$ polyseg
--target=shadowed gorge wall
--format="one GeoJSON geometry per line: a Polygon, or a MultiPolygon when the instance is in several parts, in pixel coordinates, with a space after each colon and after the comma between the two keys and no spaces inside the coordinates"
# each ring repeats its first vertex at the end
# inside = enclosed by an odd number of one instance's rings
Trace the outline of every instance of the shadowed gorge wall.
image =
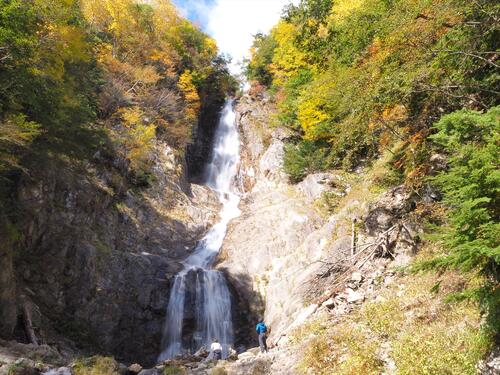
{"type": "Polygon", "coordinates": [[[202,106],[200,113],[200,118],[198,124],[193,130],[193,141],[187,147],[186,158],[188,170],[188,175],[190,180],[195,183],[202,183],[204,178],[203,174],[205,167],[212,155],[212,148],[214,136],[219,118],[220,112],[224,103],[224,98],[213,98],[210,102],[202,106]]]}
{"type": "Polygon", "coordinates": [[[0,4],[0,58],[1,64],[0,85],[10,89],[0,95],[0,266],[0,338],[11,339],[30,320],[39,344],[57,344],[59,350],[71,356],[80,353],[111,353],[122,361],[152,364],[158,355],[170,286],[170,278],[179,271],[180,263],[215,219],[219,206],[216,197],[206,188],[189,184],[186,168],[186,145],[191,143],[189,155],[195,155],[194,169],[201,167],[208,155],[220,109],[233,84],[215,41],[181,16],[169,0],[148,3],[126,0],[36,1],[8,0],[0,4]]]}
{"type": "MultiPolygon", "coordinates": [[[[57,336],[70,337],[81,349],[106,351],[127,362],[153,363],[158,353],[168,298],[170,279],[181,267],[178,261],[184,257],[187,249],[191,249],[215,218],[218,205],[215,197],[206,189],[194,185],[190,196],[182,190],[183,182],[176,177],[177,164],[172,165],[172,170],[167,169],[168,159],[158,159],[159,170],[155,185],[145,191],[120,197],[113,196],[109,192],[117,181],[113,177],[114,168],[76,173],[70,166],[58,163],[51,163],[30,178],[22,181],[19,190],[19,204],[27,216],[18,224],[23,237],[18,249],[22,255],[16,258],[15,267],[18,283],[18,293],[24,293],[39,310],[41,316],[35,320],[36,334],[42,342],[54,341],[57,336]],[[178,217],[172,216],[174,208],[178,213],[178,217]]],[[[165,155],[165,151],[159,146],[158,153],[165,155]]]]}

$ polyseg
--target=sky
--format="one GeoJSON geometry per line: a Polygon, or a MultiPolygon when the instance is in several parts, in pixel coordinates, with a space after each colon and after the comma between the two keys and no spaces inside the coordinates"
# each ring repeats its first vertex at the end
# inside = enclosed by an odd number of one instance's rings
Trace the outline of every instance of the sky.
{"type": "MultiPolygon", "coordinates": [[[[259,32],[267,33],[278,21],[282,10],[292,0],[174,0],[182,15],[188,18],[196,24],[200,26],[202,30],[214,38],[221,52],[228,54],[233,58],[231,70],[235,73],[240,72],[237,63],[247,56],[253,40],[253,35],[259,32]]],[[[296,4],[297,0],[293,0],[296,4]]]]}

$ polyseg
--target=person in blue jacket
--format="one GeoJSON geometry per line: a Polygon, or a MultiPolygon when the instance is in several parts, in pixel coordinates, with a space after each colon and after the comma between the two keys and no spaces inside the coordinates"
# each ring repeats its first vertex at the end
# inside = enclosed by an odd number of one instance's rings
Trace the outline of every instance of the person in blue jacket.
{"type": "Polygon", "coordinates": [[[260,318],[257,325],[256,326],[256,331],[258,334],[259,344],[261,352],[261,353],[266,352],[268,351],[267,344],[266,340],[267,340],[266,334],[267,332],[267,328],[262,318],[260,318]]]}

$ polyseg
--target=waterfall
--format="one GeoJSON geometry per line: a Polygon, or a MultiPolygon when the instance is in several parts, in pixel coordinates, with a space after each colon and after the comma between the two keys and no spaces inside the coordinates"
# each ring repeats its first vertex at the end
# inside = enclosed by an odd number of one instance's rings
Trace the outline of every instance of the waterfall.
{"type": "Polygon", "coordinates": [[[213,156],[205,171],[205,184],[216,192],[222,205],[219,222],[212,227],[184,263],[184,268],[174,279],[167,308],[167,315],[163,334],[162,349],[159,360],[170,359],[187,351],[194,352],[202,346],[209,347],[215,337],[223,346],[223,358],[227,357],[229,348],[233,343],[233,335],[230,294],[225,277],[221,272],[211,269],[213,263],[219,252],[226,234],[228,223],[240,214],[238,206],[240,198],[232,189],[239,161],[239,136],[237,130],[232,100],[228,100],[223,108],[217,129],[215,134],[213,156]],[[186,333],[186,320],[194,327],[194,331],[186,333]]]}

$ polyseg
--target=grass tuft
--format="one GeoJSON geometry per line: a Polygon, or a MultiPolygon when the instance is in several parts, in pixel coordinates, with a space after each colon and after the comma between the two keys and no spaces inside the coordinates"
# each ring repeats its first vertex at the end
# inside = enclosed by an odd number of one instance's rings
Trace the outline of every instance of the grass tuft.
{"type": "Polygon", "coordinates": [[[119,375],[118,368],[118,364],[112,357],[94,356],[89,358],[80,358],[74,363],[73,370],[74,375],[119,375]]]}
{"type": "Polygon", "coordinates": [[[183,375],[187,374],[187,370],[186,369],[179,366],[166,366],[163,371],[163,375],[183,375]]]}
{"type": "MultiPolygon", "coordinates": [[[[298,368],[301,372],[321,375],[348,374],[381,374],[393,361],[398,375],[429,374],[469,375],[476,374],[476,365],[487,353],[491,347],[492,337],[481,326],[481,317],[479,305],[470,301],[450,302],[448,296],[466,289],[476,281],[467,279],[457,272],[447,272],[440,275],[430,274],[400,274],[396,282],[382,288],[377,292],[378,300],[364,303],[358,311],[344,317],[340,321],[315,321],[303,327],[293,335],[292,343],[305,348],[302,360],[298,368]]],[[[421,256],[427,256],[425,250],[421,256]]]]}

